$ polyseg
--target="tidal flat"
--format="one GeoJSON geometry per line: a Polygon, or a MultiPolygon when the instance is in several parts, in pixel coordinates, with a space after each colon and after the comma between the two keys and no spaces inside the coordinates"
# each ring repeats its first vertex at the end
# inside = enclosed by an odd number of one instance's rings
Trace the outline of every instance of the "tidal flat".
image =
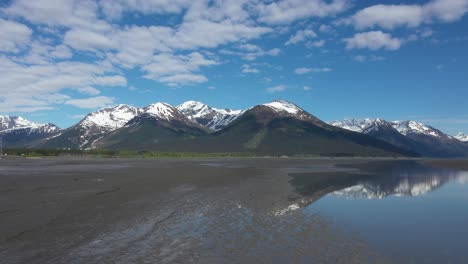
{"type": "Polygon", "coordinates": [[[467,263],[468,256],[462,246],[468,244],[468,230],[463,223],[468,223],[468,190],[464,183],[468,182],[468,172],[460,168],[461,160],[451,169],[449,163],[430,160],[318,158],[312,159],[288,158],[103,159],[93,158],[48,158],[26,159],[0,159],[0,258],[3,263],[406,263],[438,263],[442,260],[453,263],[467,263]],[[459,235],[455,238],[450,238],[453,232],[459,235]]]}

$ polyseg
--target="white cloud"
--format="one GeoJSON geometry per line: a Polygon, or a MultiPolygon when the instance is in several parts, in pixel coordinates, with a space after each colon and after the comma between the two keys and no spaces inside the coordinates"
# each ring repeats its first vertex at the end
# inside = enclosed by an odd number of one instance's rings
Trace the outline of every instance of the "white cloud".
{"type": "Polygon", "coordinates": [[[65,104],[74,106],[78,108],[88,109],[92,109],[105,107],[110,105],[114,103],[114,98],[103,96],[97,96],[99,97],[94,97],[83,99],[71,99],[66,101],[65,104]]]}
{"type": "Polygon", "coordinates": [[[64,43],[73,48],[79,50],[91,51],[102,50],[102,49],[106,50],[115,48],[115,43],[108,37],[104,34],[100,32],[96,32],[88,30],[80,29],[73,29],[65,33],[64,39],[64,43]]]}
{"type": "Polygon", "coordinates": [[[319,73],[330,72],[334,70],[330,68],[309,68],[303,67],[301,68],[296,68],[294,72],[296,73],[294,74],[302,75],[310,73],[319,73]]]}
{"type": "Polygon", "coordinates": [[[199,71],[200,67],[215,65],[219,63],[214,60],[206,59],[200,52],[194,52],[187,55],[175,55],[167,53],[155,55],[152,60],[152,63],[144,66],[143,69],[148,73],[143,77],[158,81],[172,86],[180,84],[199,83],[205,82],[208,80],[205,76],[194,73],[199,71]]]}
{"type": "Polygon", "coordinates": [[[218,47],[218,45],[256,38],[264,34],[272,31],[270,28],[253,26],[247,24],[237,23],[227,20],[219,22],[214,22],[207,20],[197,20],[193,21],[186,21],[180,26],[170,41],[170,46],[179,49],[210,48],[218,47]]]}
{"type": "Polygon", "coordinates": [[[422,5],[385,5],[381,4],[368,7],[361,10],[349,19],[345,20],[345,23],[352,24],[358,29],[372,28],[378,26],[387,29],[392,29],[403,26],[410,27],[417,27],[424,23],[430,23],[435,21],[450,22],[458,20],[468,12],[468,0],[434,0],[422,5]]]}
{"type": "Polygon", "coordinates": [[[28,43],[32,34],[32,30],[25,25],[13,21],[5,20],[0,17],[0,51],[9,52],[19,52],[19,46],[22,46],[28,43]]]}
{"type": "Polygon", "coordinates": [[[281,53],[281,49],[275,48],[268,50],[263,50],[262,48],[258,47],[259,48],[254,51],[246,51],[248,52],[242,51],[223,50],[219,50],[221,54],[230,55],[240,56],[243,59],[249,61],[253,61],[257,59],[258,57],[267,56],[273,56],[273,57],[277,56],[281,53]]]}
{"type": "Polygon", "coordinates": [[[306,30],[301,30],[297,31],[295,35],[291,36],[289,40],[284,44],[286,45],[290,45],[298,43],[304,41],[309,38],[314,38],[318,35],[315,32],[309,29],[304,29],[306,30]]]}
{"type": "Polygon", "coordinates": [[[170,13],[180,13],[184,9],[188,7],[192,1],[190,0],[101,0],[99,3],[102,8],[103,13],[110,19],[120,19],[123,13],[126,12],[136,11],[145,14],[150,14],[157,13],[161,14],[170,13]]]}
{"type": "Polygon", "coordinates": [[[370,55],[369,56],[363,55],[355,55],[353,59],[358,62],[364,62],[371,61],[369,62],[377,61],[381,61],[385,60],[385,58],[380,56],[370,55]]]}
{"type": "Polygon", "coordinates": [[[92,82],[96,85],[101,86],[125,86],[127,85],[127,81],[126,78],[120,75],[110,75],[106,76],[101,76],[95,77],[94,81],[92,82]]]}
{"type": "Polygon", "coordinates": [[[306,43],[306,46],[309,48],[316,48],[323,47],[325,45],[325,41],[323,40],[319,40],[315,41],[310,41],[306,43]]]}
{"type": "Polygon", "coordinates": [[[402,39],[393,38],[390,34],[379,31],[369,31],[371,32],[357,33],[353,37],[343,39],[346,43],[346,49],[363,49],[365,48],[373,50],[383,49],[392,50],[396,50],[400,48],[403,43],[402,39]]]}
{"type": "Polygon", "coordinates": [[[404,26],[415,27],[420,25],[422,21],[423,17],[423,11],[420,5],[375,5],[364,9],[355,14],[352,18],[352,22],[357,29],[361,29],[373,27],[378,26],[388,29],[392,29],[399,26],[404,26]]]}
{"type": "Polygon", "coordinates": [[[266,91],[269,93],[273,93],[282,92],[289,88],[285,85],[277,85],[279,86],[275,86],[267,88],[266,91]]]}
{"type": "Polygon", "coordinates": [[[11,5],[3,9],[5,14],[11,16],[19,16],[31,22],[39,24],[53,26],[55,27],[84,28],[96,31],[110,30],[111,26],[106,22],[97,18],[98,8],[97,2],[92,0],[63,0],[59,1],[49,0],[14,0],[11,5]]]}
{"type": "Polygon", "coordinates": [[[258,51],[262,49],[256,45],[250,44],[241,44],[239,47],[240,49],[251,52],[258,51]]]}
{"type": "Polygon", "coordinates": [[[304,86],[303,89],[304,91],[308,91],[312,90],[312,87],[306,86],[304,86]]]}
{"type": "Polygon", "coordinates": [[[298,20],[310,17],[324,17],[333,15],[345,11],[349,6],[349,0],[334,0],[330,1],[318,0],[282,0],[265,4],[261,4],[256,7],[259,14],[259,21],[271,24],[276,24],[289,23],[298,20]]]}
{"type": "Polygon", "coordinates": [[[84,86],[86,87],[80,87],[76,89],[81,93],[91,95],[96,95],[100,94],[100,91],[93,87],[89,86],[84,86]]]}
{"type": "Polygon", "coordinates": [[[88,86],[99,85],[124,85],[124,76],[117,77],[113,69],[104,63],[98,61],[93,63],[71,62],[65,61],[28,65],[16,62],[4,56],[0,56],[0,76],[2,76],[2,81],[0,84],[0,111],[5,112],[19,112],[51,109],[57,104],[62,104],[66,95],[60,94],[64,91],[68,89],[91,92],[88,86]]]}
{"type": "Polygon", "coordinates": [[[243,64],[242,67],[242,72],[245,73],[256,73],[254,74],[261,72],[258,69],[254,68],[250,65],[246,64],[243,64]]]}

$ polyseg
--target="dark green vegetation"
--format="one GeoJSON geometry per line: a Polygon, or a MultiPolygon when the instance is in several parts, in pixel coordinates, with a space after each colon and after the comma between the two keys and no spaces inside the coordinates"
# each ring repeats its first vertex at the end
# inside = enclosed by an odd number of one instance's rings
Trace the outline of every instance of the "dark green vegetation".
{"type": "Polygon", "coordinates": [[[119,150],[105,150],[101,149],[97,150],[59,149],[5,149],[4,152],[7,156],[36,157],[89,157],[112,158],[180,158],[225,157],[255,157],[256,155],[252,153],[206,153],[184,152],[167,152],[145,151],[119,150]]]}

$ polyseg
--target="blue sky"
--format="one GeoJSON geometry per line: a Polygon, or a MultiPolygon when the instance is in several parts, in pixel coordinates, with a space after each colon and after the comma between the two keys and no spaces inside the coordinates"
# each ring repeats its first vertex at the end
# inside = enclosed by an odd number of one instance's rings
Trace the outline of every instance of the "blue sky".
{"type": "Polygon", "coordinates": [[[278,98],[290,100],[322,119],[328,121],[349,118],[379,117],[390,120],[412,119],[432,125],[448,133],[468,132],[468,84],[468,0],[373,1],[333,0],[286,0],[272,1],[250,0],[229,1],[213,0],[103,0],[99,1],[81,0],[52,1],[48,0],[3,0],[0,6],[0,113],[23,116],[37,122],[52,122],[62,127],[73,125],[88,112],[107,106],[124,103],[142,107],[160,100],[175,105],[187,100],[197,100],[219,108],[243,109],[278,98]]]}

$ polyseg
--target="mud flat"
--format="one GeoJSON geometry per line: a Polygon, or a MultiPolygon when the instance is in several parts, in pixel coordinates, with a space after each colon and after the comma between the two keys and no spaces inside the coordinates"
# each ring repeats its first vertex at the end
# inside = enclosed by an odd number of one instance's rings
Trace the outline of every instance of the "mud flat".
{"type": "Polygon", "coordinates": [[[342,175],[355,174],[357,168],[348,168],[342,164],[364,164],[369,161],[362,159],[283,159],[255,158],[249,159],[117,159],[42,158],[38,159],[0,159],[0,257],[2,263],[226,263],[339,263],[388,262],[382,256],[356,237],[339,230],[318,214],[303,214],[302,208],[322,197],[335,187],[320,182],[304,180],[304,174],[334,175],[339,187],[342,175]],[[307,184],[307,191],[301,190],[307,184]]]}

